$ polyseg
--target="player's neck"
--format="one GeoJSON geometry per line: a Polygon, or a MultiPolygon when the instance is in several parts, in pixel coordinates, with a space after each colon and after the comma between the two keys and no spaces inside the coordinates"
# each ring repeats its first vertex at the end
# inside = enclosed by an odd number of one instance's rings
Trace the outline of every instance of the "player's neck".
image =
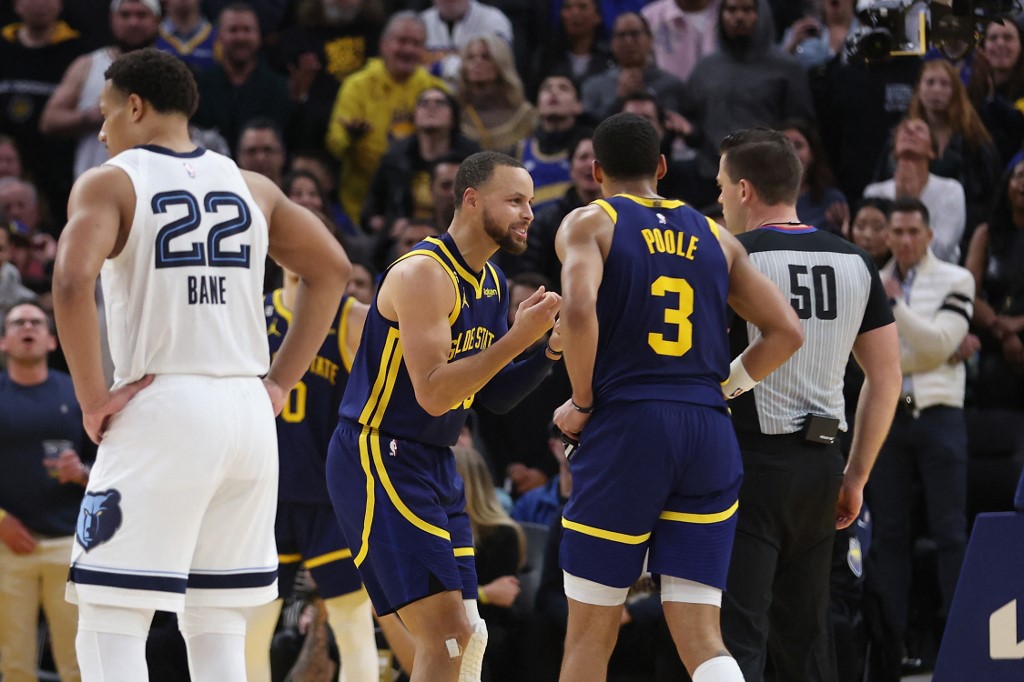
{"type": "Polygon", "coordinates": [[[771,206],[763,206],[747,209],[746,232],[768,225],[797,225],[801,224],[794,205],[779,204],[771,206]]]}
{"type": "Polygon", "coordinates": [[[497,252],[498,248],[492,239],[486,234],[482,228],[476,228],[465,221],[466,217],[457,213],[448,231],[456,245],[460,254],[472,271],[476,273],[484,269],[485,262],[497,252]]]}
{"type": "Polygon", "coordinates": [[[21,386],[33,386],[41,384],[45,382],[48,376],[48,366],[45,359],[41,362],[37,361],[22,362],[14,361],[10,361],[7,368],[8,375],[13,382],[21,386]]]}
{"type": "Polygon", "coordinates": [[[198,146],[190,140],[187,123],[169,122],[151,126],[148,131],[141,136],[143,140],[142,144],[158,146],[177,153],[187,153],[195,150],[198,146]]]}
{"type": "Polygon", "coordinates": [[[602,186],[602,194],[606,197],[610,197],[621,194],[626,194],[643,198],[661,198],[657,191],[656,184],[653,183],[646,179],[633,181],[611,181],[606,179],[602,186]]]}

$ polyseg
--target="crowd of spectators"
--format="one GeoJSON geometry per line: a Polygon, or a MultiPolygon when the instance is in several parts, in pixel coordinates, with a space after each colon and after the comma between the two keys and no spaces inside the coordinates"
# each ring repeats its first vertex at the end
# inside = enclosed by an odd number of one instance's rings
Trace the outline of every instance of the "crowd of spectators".
{"type": "MultiPolygon", "coordinates": [[[[454,173],[462,159],[483,147],[520,157],[536,181],[537,208],[526,254],[500,262],[510,276],[513,304],[540,286],[559,290],[560,267],[554,252],[554,234],[566,213],[600,196],[590,172],[592,127],[612,113],[629,110],[647,117],[662,134],[668,169],[660,194],[685,201],[719,220],[715,179],[720,141],[733,130],[763,125],[783,130],[796,147],[806,171],[798,208],[802,221],[847,237],[867,250],[881,269],[890,260],[889,199],[918,198],[930,214],[932,256],[968,268],[977,287],[969,333],[950,361],[966,371],[966,525],[979,510],[1011,509],[1012,486],[1024,460],[1024,223],[1024,57],[1021,22],[1010,20],[989,24],[976,50],[956,63],[932,53],[867,63],[847,55],[844,41],[859,27],[852,0],[491,0],[120,0],[80,3],[57,0],[16,0],[0,7],[0,314],[29,300],[48,308],[52,264],[73,179],[105,159],[98,99],[105,69],[118,54],[152,45],[180,56],[195,73],[202,99],[192,122],[195,143],[234,157],[240,167],[265,175],[322,219],[345,245],[355,266],[348,293],[367,303],[379,272],[423,237],[444,232],[453,214],[454,173]]],[[[507,415],[475,414],[473,437],[505,502],[518,520],[548,525],[571,486],[564,461],[552,456],[549,421],[569,386],[560,366],[534,395],[507,415]]],[[[924,578],[935,564],[937,528],[913,527],[919,573],[908,598],[915,607],[901,650],[908,662],[934,654],[957,568],[943,563],[943,594],[924,578]]],[[[558,635],[559,617],[545,618],[552,596],[501,614],[505,642],[497,649],[506,663],[537,639],[517,630],[539,618],[558,635]]],[[[639,657],[626,651],[614,666],[628,676],[639,657]]],[[[524,552],[510,570],[539,570],[524,552]]],[[[267,292],[279,286],[280,271],[268,268],[267,292]]],[[[660,663],[638,674],[652,676],[678,667],[660,663]]],[[[907,490],[910,505],[923,504],[920,488],[907,490]]],[[[624,628],[646,610],[628,608],[624,628]]],[[[550,658],[539,654],[531,662],[533,671],[550,658]]],[[[645,604],[643,587],[630,605],[645,604]]],[[[61,367],[59,350],[49,360],[61,367]]]]}

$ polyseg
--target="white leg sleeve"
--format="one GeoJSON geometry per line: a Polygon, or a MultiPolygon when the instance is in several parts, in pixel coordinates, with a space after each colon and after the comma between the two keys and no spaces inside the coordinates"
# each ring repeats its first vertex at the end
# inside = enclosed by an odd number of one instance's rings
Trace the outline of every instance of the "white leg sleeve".
{"type": "Polygon", "coordinates": [[[704,584],[682,578],[667,576],[661,576],[661,588],[662,602],[678,602],[709,605],[721,607],[722,597],[722,590],[704,584]]]}
{"type": "Polygon", "coordinates": [[[718,656],[710,659],[698,666],[693,675],[693,682],[744,682],[743,675],[735,659],[730,656],[718,656]]]}
{"type": "Polygon", "coordinates": [[[481,682],[483,657],[486,649],[488,635],[485,620],[479,619],[472,625],[473,631],[462,658],[458,682],[481,682]]]}
{"type": "Polygon", "coordinates": [[[245,611],[241,609],[210,607],[186,607],[179,620],[179,627],[185,640],[188,653],[189,668],[192,682],[246,682],[245,649],[245,611]]]}
{"type": "Polygon", "coordinates": [[[145,646],[154,611],[145,609],[134,609],[91,604],[79,602],[79,622],[76,644],[77,655],[82,679],[88,682],[148,682],[148,669],[145,656],[145,646]]]}
{"type": "Polygon", "coordinates": [[[328,621],[335,634],[341,659],[340,682],[375,682],[379,677],[379,666],[371,607],[368,596],[364,590],[324,600],[328,614],[328,621]]]}

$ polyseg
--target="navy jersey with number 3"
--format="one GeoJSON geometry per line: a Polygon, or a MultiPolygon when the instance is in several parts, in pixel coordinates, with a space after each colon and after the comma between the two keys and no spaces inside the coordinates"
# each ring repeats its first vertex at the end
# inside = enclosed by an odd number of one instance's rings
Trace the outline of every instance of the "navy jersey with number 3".
{"type": "Polygon", "coordinates": [[[615,226],[597,299],[597,311],[600,331],[593,384],[596,402],[663,400],[717,406],[724,405],[720,383],[727,378],[729,361],[727,331],[728,262],[718,240],[719,225],[679,201],[619,195],[594,202],[608,213],[615,226]]]}

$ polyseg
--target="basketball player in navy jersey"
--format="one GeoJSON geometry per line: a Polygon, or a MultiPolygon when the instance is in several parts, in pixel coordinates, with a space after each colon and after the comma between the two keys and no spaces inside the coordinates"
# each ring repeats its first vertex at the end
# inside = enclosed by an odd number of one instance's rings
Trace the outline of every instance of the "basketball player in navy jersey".
{"type": "Polygon", "coordinates": [[[148,679],[144,645],[155,609],[179,612],[193,682],[244,681],[245,609],[276,598],[277,557],[273,534],[277,489],[277,458],[274,418],[327,335],[351,266],[340,247],[315,216],[287,199],[268,179],[240,171],[232,160],[193,145],[187,127],[199,96],[189,68],[174,57],[150,48],[123,55],[109,67],[99,104],[105,120],[100,135],[113,158],[78,178],[69,201],[69,221],[59,241],[53,287],[57,324],[89,436],[101,445],[79,517],[67,596],[79,604],[78,659],[85,682],[135,682],[148,679]],[[288,336],[271,363],[260,301],[267,253],[301,277],[288,336]],[[94,288],[101,271],[115,379],[113,390],[103,380],[94,288]]]}
{"type": "Polygon", "coordinates": [[[523,252],[532,215],[533,182],[520,163],[503,154],[482,151],[464,160],[455,178],[456,215],[446,234],[428,238],[390,266],[384,274],[367,319],[340,410],[340,423],[330,445],[327,474],[331,499],[364,584],[379,615],[397,612],[415,640],[414,681],[479,680],[487,630],[476,606],[477,586],[471,534],[462,483],[456,472],[451,446],[457,441],[468,408],[477,400],[494,411],[504,412],[535,388],[561,354],[559,336],[518,362],[512,361],[552,327],[561,297],[542,288],[518,307],[512,327],[507,326],[508,290],[504,274],[487,260],[500,249],[517,254],[523,252]]]}
{"type": "Polygon", "coordinates": [[[607,118],[594,132],[594,175],[605,197],[566,216],[556,238],[556,250],[563,263],[561,324],[573,397],[555,412],[555,424],[580,444],[570,460],[574,489],[563,515],[564,536],[559,554],[570,608],[561,680],[604,681],[628,590],[644,568],[659,577],[665,616],[681,658],[695,682],[743,682],[740,670],[723,645],[719,622],[742,473],[740,455],[723,396],[739,393],[783,363],[803,343],[799,321],[776,287],[752,266],[742,247],[725,229],[679,201],[659,198],[655,188],[666,167],[656,130],[642,117],[624,113],[607,118]],[[727,302],[757,326],[763,334],[730,368],[726,318],[727,302]]]}
{"type": "MultiPolygon", "coordinates": [[[[341,657],[340,682],[363,682],[376,680],[379,675],[373,620],[369,602],[332,509],[326,483],[326,461],[328,444],[337,422],[337,413],[369,306],[344,295],[330,331],[304,376],[291,392],[277,421],[280,474],[276,531],[279,565],[279,590],[282,599],[289,597],[300,565],[308,569],[324,602],[341,657]]],[[[248,619],[247,648],[248,682],[268,682],[271,678],[269,652],[283,602],[279,599],[255,610],[248,619]]],[[[283,287],[268,294],[264,300],[268,340],[272,357],[277,352],[287,334],[299,279],[294,273],[285,270],[283,287]]]]}

